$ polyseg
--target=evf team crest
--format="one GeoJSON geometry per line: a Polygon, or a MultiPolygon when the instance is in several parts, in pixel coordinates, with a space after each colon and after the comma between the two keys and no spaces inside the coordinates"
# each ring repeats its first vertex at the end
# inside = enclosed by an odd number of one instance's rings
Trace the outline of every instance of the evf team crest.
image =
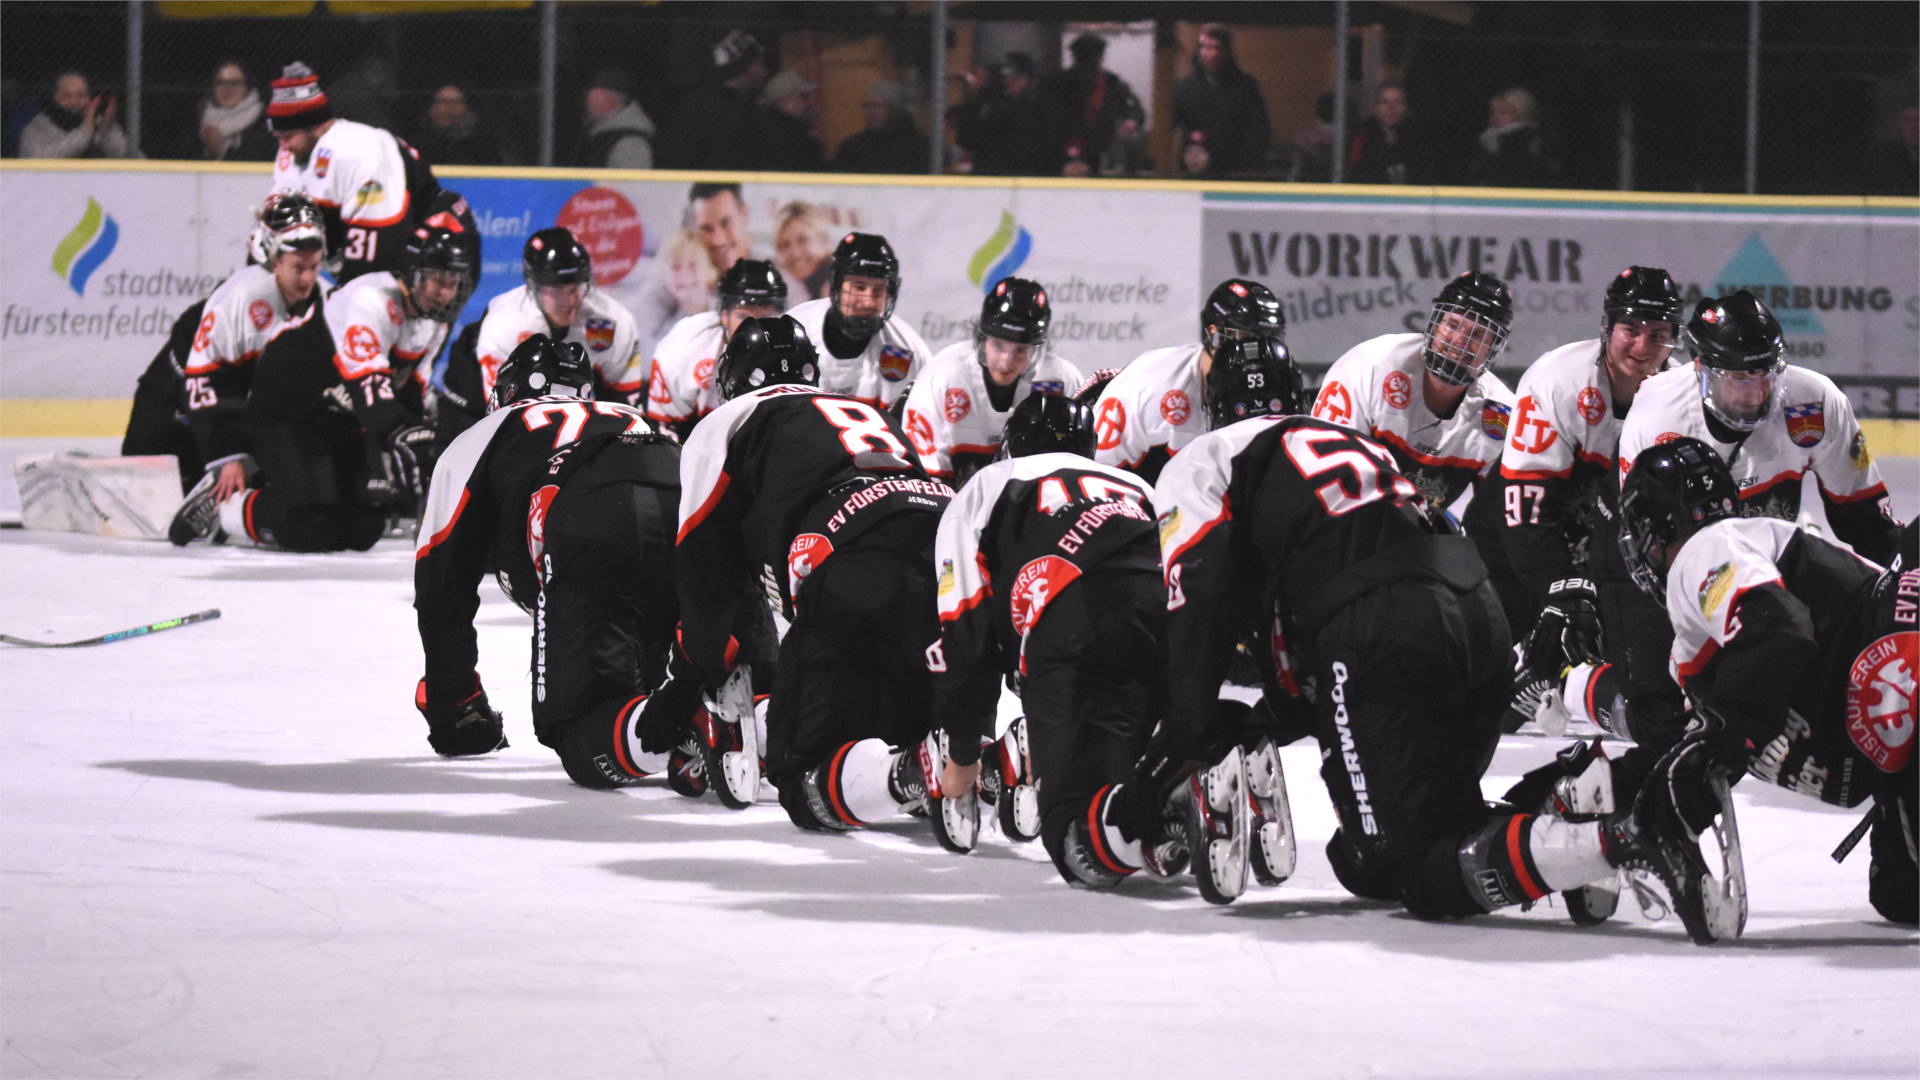
{"type": "Polygon", "coordinates": [[[1920,669],[1920,633],[1909,631],[1882,636],[1861,652],[1849,668],[1846,703],[1847,731],[1854,744],[1877,768],[1888,773],[1900,773],[1912,755],[1916,723],[1916,669],[1920,669]]]}

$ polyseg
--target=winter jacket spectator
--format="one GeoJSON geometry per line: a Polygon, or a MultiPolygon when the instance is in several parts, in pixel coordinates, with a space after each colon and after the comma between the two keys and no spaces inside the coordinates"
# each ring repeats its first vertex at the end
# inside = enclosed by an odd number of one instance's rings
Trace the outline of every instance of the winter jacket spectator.
{"type": "Polygon", "coordinates": [[[584,167],[646,169],[654,166],[654,124],[631,96],[631,84],[624,72],[607,68],[598,74],[586,97],[587,127],[586,139],[578,155],[578,164],[584,167]]]}
{"type": "Polygon", "coordinates": [[[181,157],[205,160],[245,161],[271,161],[277,154],[279,145],[265,125],[265,107],[257,90],[250,86],[246,72],[238,63],[227,61],[217,67],[210,93],[201,101],[198,113],[199,124],[192,140],[182,147],[181,157]]]}
{"type": "Polygon", "coordinates": [[[767,168],[780,171],[819,172],[825,169],[825,150],[812,131],[812,126],[815,85],[792,69],[784,69],[769,80],[761,95],[761,112],[763,149],[767,168]]]}
{"type": "Polygon", "coordinates": [[[126,158],[138,156],[116,122],[117,100],[93,95],[85,77],[77,72],[66,72],[56,78],[52,98],[21,132],[19,150],[21,158],[126,158]]]}
{"type": "Polygon", "coordinates": [[[1272,139],[1270,120],[1259,85],[1234,61],[1231,30],[1221,24],[1209,24],[1202,29],[1191,72],[1174,86],[1174,120],[1183,132],[1203,131],[1214,172],[1224,174],[1263,171],[1272,139]]]}
{"type": "Polygon", "coordinates": [[[1490,99],[1489,127],[1480,134],[1475,151],[1468,165],[1469,182],[1475,185],[1505,187],[1550,187],[1557,178],[1557,166],[1551,155],[1546,136],[1536,123],[1536,106],[1532,95],[1524,89],[1512,88],[1490,99]]]}
{"type": "Polygon", "coordinates": [[[1067,142],[1063,114],[1053,100],[1038,93],[1031,59],[1023,54],[1012,54],[1001,69],[999,82],[991,83],[960,106],[956,116],[956,141],[971,154],[974,175],[1003,176],[1052,176],[1061,174],[1067,142]]]}
{"type": "Polygon", "coordinates": [[[1365,120],[1350,141],[1345,176],[1347,182],[1371,184],[1430,184],[1436,182],[1419,131],[1406,120],[1406,98],[1404,89],[1397,84],[1388,83],[1381,86],[1375,93],[1372,115],[1365,120]]]}
{"type": "Polygon", "coordinates": [[[469,108],[464,90],[456,84],[445,84],[436,91],[433,102],[410,142],[431,165],[505,165],[515,163],[503,147],[496,126],[483,124],[479,116],[469,108]]]}
{"type": "Polygon", "coordinates": [[[1106,44],[1105,39],[1091,33],[1076,37],[1071,46],[1073,66],[1047,77],[1041,84],[1041,94],[1056,106],[1069,147],[1077,143],[1081,156],[1091,162],[1105,155],[1117,134],[1132,137],[1145,123],[1144,109],[1128,82],[1102,68],[1106,44]]]}
{"type": "Polygon", "coordinates": [[[659,167],[695,170],[759,170],[768,164],[760,136],[764,126],[756,100],[770,73],[760,43],[749,34],[735,30],[713,47],[712,57],[714,64],[711,79],[688,94],[674,110],[661,131],[658,159],[659,167]]]}
{"type": "Polygon", "coordinates": [[[929,141],[917,129],[907,108],[908,93],[901,84],[883,81],[869,87],[862,106],[867,127],[844,139],[836,149],[831,166],[835,172],[914,175],[928,172],[930,153],[929,141]]]}

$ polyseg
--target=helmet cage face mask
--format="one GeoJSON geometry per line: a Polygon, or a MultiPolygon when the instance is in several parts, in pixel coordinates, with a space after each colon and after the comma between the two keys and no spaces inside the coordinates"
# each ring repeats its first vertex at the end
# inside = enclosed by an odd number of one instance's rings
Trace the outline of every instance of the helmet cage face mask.
{"type": "Polygon", "coordinates": [[[456,318],[473,292],[474,283],[472,276],[463,269],[451,269],[426,266],[417,266],[407,274],[409,299],[420,317],[450,323],[456,318]],[[422,301],[422,286],[431,281],[440,283],[451,282],[453,289],[451,297],[443,303],[429,307],[422,301]]]}
{"type": "Polygon", "coordinates": [[[1468,306],[1447,301],[1438,301],[1433,305],[1426,330],[1423,357],[1426,370],[1442,383],[1451,386],[1468,386],[1489,366],[1507,341],[1510,331],[1486,314],[1468,306]],[[1455,331],[1443,339],[1442,333],[1451,326],[1455,331]]]}
{"type": "Polygon", "coordinates": [[[859,338],[871,338],[894,313],[901,284],[898,258],[883,238],[872,234],[850,233],[840,241],[831,257],[833,269],[829,297],[833,309],[846,333],[859,338]],[[885,282],[887,294],[883,310],[875,316],[850,316],[842,306],[843,289],[848,277],[865,277],[885,282]]]}
{"type": "Polygon", "coordinates": [[[899,279],[897,275],[886,276],[858,267],[849,270],[843,273],[837,266],[833,275],[831,303],[847,333],[859,337],[870,337],[878,332],[893,314],[897,303],[899,279]],[[849,315],[842,306],[842,291],[848,277],[861,277],[885,281],[886,301],[881,314],[869,316],[859,316],[849,315]]]}
{"type": "Polygon", "coordinates": [[[1733,369],[1717,367],[1703,361],[1697,365],[1703,404],[1711,415],[1732,430],[1745,433],[1755,431],[1770,417],[1778,402],[1780,378],[1786,367],[1785,360],[1776,357],[1771,365],[1763,368],[1733,369]],[[1758,383],[1764,383],[1764,391],[1757,396],[1748,389],[1758,383]]]}
{"type": "Polygon", "coordinates": [[[1645,594],[1664,605],[1665,567],[1655,565],[1652,553],[1655,547],[1672,543],[1671,521],[1664,522],[1651,515],[1641,491],[1630,489],[1621,499],[1622,524],[1617,537],[1621,556],[1636,586],[1645,594]]]}

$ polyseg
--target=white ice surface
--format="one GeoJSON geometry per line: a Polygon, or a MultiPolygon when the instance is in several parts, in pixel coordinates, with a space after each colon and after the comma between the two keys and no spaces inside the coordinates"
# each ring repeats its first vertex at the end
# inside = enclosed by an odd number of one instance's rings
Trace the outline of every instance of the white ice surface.
{"type": "MultiPolygon", "coordinates": [[[[942,853],[920,821],[845,837],[800,834],[770,801],[743,813],[678,798],[653,781],[619,794],[576,789],[527,725],[528,620],[488,585],[478,620],[483,671],[515,745],[488,760],[449,762],[432,757],[410,698],[420,662],[409,603],[411,550],[389,541],[368,555],[296,556],[12,532],[0,533],[0,632],[63,641],[217,605],[221,620],[93,649],[0,651],[0,1076],[34,1076],[1492,1076],[1915,1075],[1920,1072],[1920,951],[1915,933],[1883,923],[1866,903],[1866,851],[1837,867],[1826,855],[1857,818],[1749,781],[1737,789],[1754,913],[1741,942],[1707,950],[1689,944],[1675,920],[1649,925],[1633,912],[1599,929],[1576,929],[1554,905],[1439,926],[1343,893],[1321,853],[1333,821],[1310,744],[1283,751],[1304,852],[1294,881],[1213,909],[1192,889],[1132,880],[1110,895],[1068,889],[1035,844],[1016,848],[993,834],[967,859],[942,853]]],[[[1492,795],[1556,747],[1542,738],[1504,741],[1484,787],[1492,795]]]]}

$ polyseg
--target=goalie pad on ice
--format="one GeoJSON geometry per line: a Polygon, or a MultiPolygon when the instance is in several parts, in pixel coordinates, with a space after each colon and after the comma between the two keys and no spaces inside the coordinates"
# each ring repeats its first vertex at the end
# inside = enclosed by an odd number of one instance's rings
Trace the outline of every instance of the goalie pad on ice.
{"type": "Polygon", "coordinates": [[[71,532],[126,539],[164,540],[170,521],[182,502],[178,465],[172,456],[100,458],[71,450],[16,458],[13,465],[24,529],[71,532]]]}

